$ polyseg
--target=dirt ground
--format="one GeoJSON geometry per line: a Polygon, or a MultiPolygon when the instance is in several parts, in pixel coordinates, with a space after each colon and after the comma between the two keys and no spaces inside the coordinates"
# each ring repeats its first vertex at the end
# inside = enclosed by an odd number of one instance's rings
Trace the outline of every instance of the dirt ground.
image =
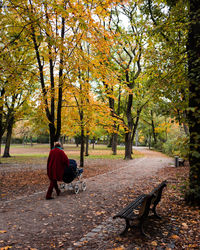
{"type": "Polygon", "coordinates": [[[87,160],[84,169],[84,180],[87,186],[86,191],[82,191],[77,194],[70,190],[63,190],[61,196],[58,197],[54,194],[55,199],[49,201],[45,200],[45,195],[48,184],[48,180],[46,176],[46,159],[41,159],[37,162],[29,164],[29,160],[25,163],[0,164],[1,195],[0,208],[0,249],[69,249],[182,249],[200,249],[199,226],[199,221],[200,217],[198,208],[190,208],[185,206],[180,189],[183,182],[187,177],[188,173],[188,166],[175,168],[172,159],[160,153],[141,148],[140,151],[143,157],[128,161],[120,160],[87,160]],[[126,236],[120,236],[119,234],[122,229],[124,222],[111,220],[113,216],[139,194],[151,191],[157,184],[165,179],[169,182],[158,209],[159,214],[162,216],[162,221],[148,220],[145,226],[145,230],[150,235],[150,239],[141,236],[137,230],[133,232],[128,232],[126,236]]]}

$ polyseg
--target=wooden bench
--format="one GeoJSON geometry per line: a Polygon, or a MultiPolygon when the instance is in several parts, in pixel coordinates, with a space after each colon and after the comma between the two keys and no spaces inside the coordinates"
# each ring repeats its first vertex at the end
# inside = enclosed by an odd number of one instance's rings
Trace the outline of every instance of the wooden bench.
{"type": "Polygon", "coordinates": [[[175,156],[175,167],[184,166],[185,160],[186,159],[180,158],[178,157],[180,156],[175,156]]]}
{"type": "Polygon", "coordinates": [[[178,160],[179,166],[184,166],[185,159],[179,158],[178,160]]]}
{"type": "Polygon", "coordinates": [[[141,234],[148,237],[149,236],[145,234],[143,227],[144,222],[147,218],[149,216],[149,212],[152,211],[154,214],[156,218],[162,218],[157,214],[156,209],[156,207],[160,201],[161,200],[163,188],[166,187],[167,183],[168,182],[164,181],[161,183],[148,194],[142,194],[139,196],[127,206],[114,216],[113,215],[113,219],[120,218],[125,220],[126,224],[125,228],[121,234],[122,235],[126,233],[129,229],[135,227],[134,222],[136,222],[140,229],[141,234]]]}

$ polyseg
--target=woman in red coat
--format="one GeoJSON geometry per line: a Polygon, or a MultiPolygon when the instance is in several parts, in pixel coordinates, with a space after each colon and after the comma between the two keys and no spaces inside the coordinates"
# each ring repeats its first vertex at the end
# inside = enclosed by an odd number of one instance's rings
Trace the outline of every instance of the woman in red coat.
{"type": "Polygon", "coordinates": [[[57,142],[55,143],[55,147],[50,151],[47,163],[47,174],[49,178],[50,182],[50,184],[46,195],[46,199],[53,199],[52,195],[51,197],[53,190],[54,187],[58,196],[59,196],[60,192],[61,192],[59,188],[58,189],[57,181],[62,181],[65,167],[69,167],[69,160],[67,156],[64,152],[61,147],[61,143],[57,142]]]}

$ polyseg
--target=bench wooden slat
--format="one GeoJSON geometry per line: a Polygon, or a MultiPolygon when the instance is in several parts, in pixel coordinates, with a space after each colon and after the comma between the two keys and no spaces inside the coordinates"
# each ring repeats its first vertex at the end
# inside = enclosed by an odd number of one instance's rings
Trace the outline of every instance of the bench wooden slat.
{"type": "Polygon", "coordinates": [[[117,214],[112,218],[114,219],[118,217],[123,218],[127,217],[131,212],[132,214],[133,209],[138,207],[142,202],[145,196],[145,194],[141,194],[143,195],[138,196],[136,199],[123,209],[117,214]]]}
{"type": "Polygon", "coordinates": [[[152,195],[148,194],[149,195],[145,195],[140,206],[138,210],[139,213],[135,215],[135,213],[134,212],[130,213],[127,217],[127,219],[131,220],[135,219],[136,215],[139,220],[143,220],[148,216],[150,209],[151,202],[154,197],[153,193],[152,195]]]}

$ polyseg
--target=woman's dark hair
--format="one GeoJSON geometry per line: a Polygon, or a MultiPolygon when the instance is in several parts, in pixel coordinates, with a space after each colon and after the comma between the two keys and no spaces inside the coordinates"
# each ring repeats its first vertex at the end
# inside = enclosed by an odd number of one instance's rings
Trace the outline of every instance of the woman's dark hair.
{"type": "Polygon", "coordinates": [[[56,147],[61,147],[61,143],[59,142],[55,142],[54,145],[56,147]]]}

